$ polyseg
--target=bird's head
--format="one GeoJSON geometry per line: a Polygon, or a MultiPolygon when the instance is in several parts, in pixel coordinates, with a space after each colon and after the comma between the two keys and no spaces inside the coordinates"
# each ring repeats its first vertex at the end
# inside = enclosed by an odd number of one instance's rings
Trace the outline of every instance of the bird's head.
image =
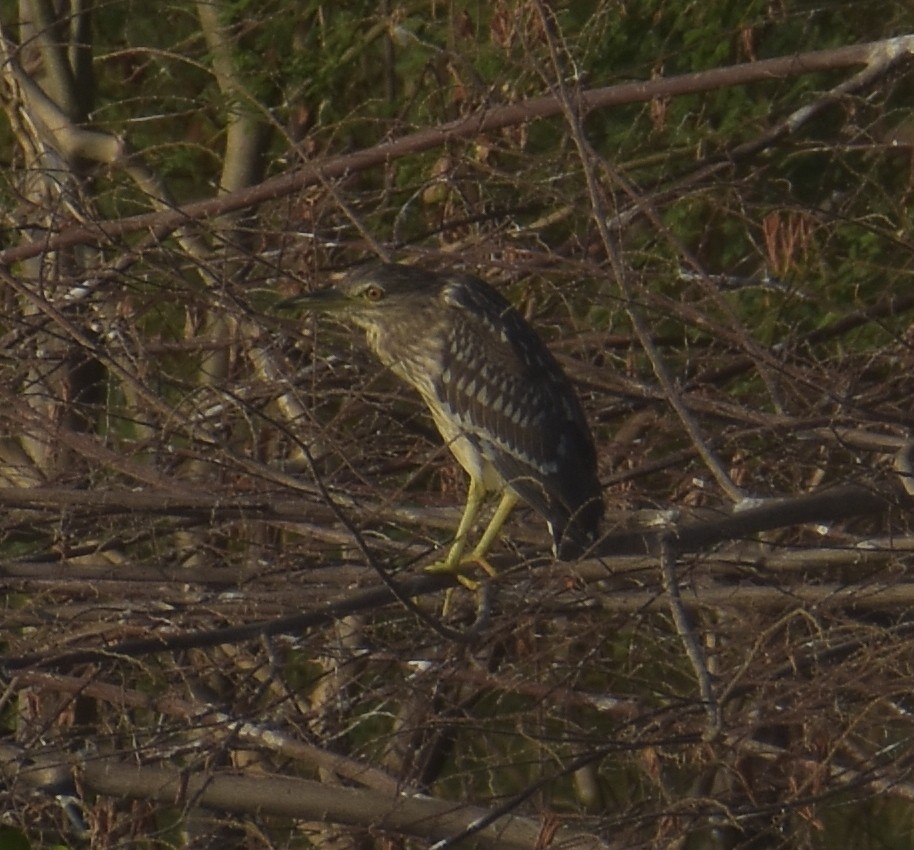
{"type": "Polygon", "coordinates": [[[300,308],[333,314],[367,329],[393,320],[408,321],[410,311],[420,310],[436,297],[443,282],[439,275],[413,267],[396,264],[381,264],[357,269],[344,277],[334,285],[292,297],[277,304],[276,309],[300,308]]]}

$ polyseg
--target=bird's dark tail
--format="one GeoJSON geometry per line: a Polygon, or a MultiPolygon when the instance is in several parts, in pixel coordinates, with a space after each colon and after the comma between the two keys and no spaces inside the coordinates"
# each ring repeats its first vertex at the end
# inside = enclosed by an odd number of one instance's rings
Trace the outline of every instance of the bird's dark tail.
{"type": "Polygon", "coordinates": [[[549,524],[553,539],[553,550],[556,557],[561,560],[567,561],[579,559],[589,551],[599,538],[600,523],[604,510],[602,500],[597,496],[582,504],[573,514],[564,516],[561,521],[550,520],[549,524]]]}

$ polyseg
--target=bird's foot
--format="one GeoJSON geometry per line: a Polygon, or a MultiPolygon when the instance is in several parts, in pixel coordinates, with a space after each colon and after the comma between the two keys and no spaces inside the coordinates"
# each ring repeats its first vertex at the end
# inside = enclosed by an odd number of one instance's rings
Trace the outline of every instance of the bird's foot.
{"type": "Polygon", "coordinates": [[[426,571],[433,574],[452,574],[456,580],[472,591],[478,590],[480,582],[471,578],[466,574],[476,568],[481,569],[490,577],[494,578],[497,574],[496,569],[491,565],[483,554],[472,553],[453,562],[449,559],[433,563],[425,567],[426,571]]]}

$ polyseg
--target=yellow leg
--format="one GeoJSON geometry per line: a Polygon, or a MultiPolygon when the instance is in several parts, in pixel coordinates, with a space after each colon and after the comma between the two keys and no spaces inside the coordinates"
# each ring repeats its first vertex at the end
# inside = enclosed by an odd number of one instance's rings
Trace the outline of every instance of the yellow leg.
{"type": "Polygon", "coordinates": [[[484,532],[469,556],[463,556],[468,535],[478,515],[487,492],[481,483],[471,479],[465,508],[453,542],[446,558],[442,561],[430,565],[426,569],[431,572],[444,572],[456,574],[462,583],[474,590],[476,583],[462,575],[464,565],[476,564],[491,576],[495,577],[496,571],[487,560],[488,551],[495,542],[504,523],[519,500],[517,496],[508,490],[504,492],[496,509],[484,532]]]}
{"type": "Polygon", "coordinates": [[[466,560],[478,563],[489,575],[494,576],[496,571],[487,561],[486,557],[490,548],[494,544],[501,529],[519,499],[512,491],[505,490],[497,507],[486,529],[470,555],[466,560]]]}
{"type": "Polygon", "coordinates": [[[444,561],[430,565],[427,569],[431,572],[441,572],[458,573],[466,543],[468,534],[478,515],[484,500],[486,491],[481,482],[471,478],[465,507],[454,540],[444,561]]]}

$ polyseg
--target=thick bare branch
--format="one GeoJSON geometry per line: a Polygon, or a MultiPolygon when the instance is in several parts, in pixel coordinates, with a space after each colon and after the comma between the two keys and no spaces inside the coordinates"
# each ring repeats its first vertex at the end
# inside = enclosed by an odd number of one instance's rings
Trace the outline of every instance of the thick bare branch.
{"type": "MultiPolygon", "coordinates": [[[[188,204],[167,212],[143,214],[112,221],[99,228],[73,227],[62,231],[40,246],[24,246],[0,251],[0,265],[9,265],[45,251],[79,244],[100,245],[136,232],[154,229],[172,230],[187,224],[250,208],[288,195],[325,180],[340,178],[389,163],[404,156],[438,147],[453,139],[470,138],[486,132],[560,114],[563,108],[559,98],[548,95],[519,103],[491,108],[436,128],[428,129],[354,153],[331,158],[269,179],[258,185],[218,197],[188,204]]],[[[583,91],[578,100],[584,110],[601,109],[663,97],[708,91],[724,86],[733,86],[868,63],[874,54],[888,52],[900,60],[914,53],[914,36],[820,51],[644,82],[630,83],[583,91]]]]}

